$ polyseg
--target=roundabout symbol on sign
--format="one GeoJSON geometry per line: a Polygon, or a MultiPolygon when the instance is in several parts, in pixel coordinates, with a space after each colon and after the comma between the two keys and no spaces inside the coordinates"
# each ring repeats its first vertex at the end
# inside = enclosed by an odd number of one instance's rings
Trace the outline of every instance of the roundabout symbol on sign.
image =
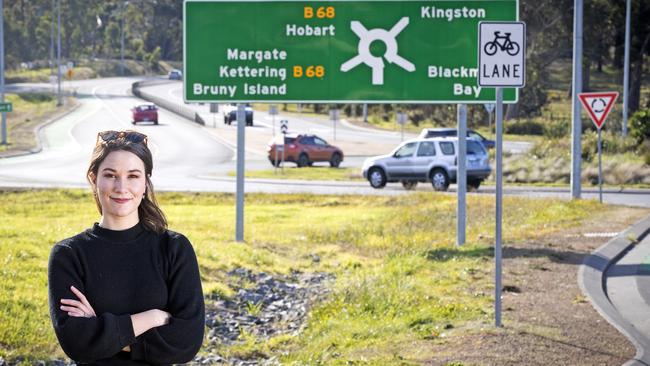
{"type": "Polygon", "coordinates": [[[341,71],[346,72],[362,63],[364,63],[372,69],[372,85],[383,85],[383,77],[384,63],[382,58],[373,55],[370,51],[370,46],[373,41],[382,41],[386,46],[386,50],[384,57],[390,63],[394,63],[407,71],[411,72],[415,71],[415,66],[410,62],[397,54],[398,49],[395,37],[409,24],[409,17],[403,17],[394,25],[390,31],[378,28],[368,30],[358,21],[351,21],[351,28],[360,39],[358,46],[358,55],[352,58],[341,65],[341,71]]]}

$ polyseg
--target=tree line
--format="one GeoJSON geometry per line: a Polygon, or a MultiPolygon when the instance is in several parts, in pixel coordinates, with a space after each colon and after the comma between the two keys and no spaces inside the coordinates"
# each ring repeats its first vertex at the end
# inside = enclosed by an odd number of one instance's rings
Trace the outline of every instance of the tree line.
{"type": "MultiPolygon", "coordinates": [[[[17,68],[22,62],[50,60],[56,44],[56,5],[60,1],[61,13],[62,59],[69,60],[101,58],[116,59],[120,57],[121,39],[124,38],[124,52],[127,59],[146,61],[165,60],[182,61],[182,0],[9,0],[4,2],[4,20],[6,64],[8,68],[17,68]]],[[[548,101],[547,91],[553,82],[551,65],[558,60],[570,60],[572,56],[573,14],[573,0],[520,0],[520,19],[527,23],[527,86],[521,91],[519,103],[508,107],[507,118],[537,116],[548,101]]],[[[592,74],[607,67],[619,71],[623,68],[625,24],[625,0],[584,0],[583,56],[583,90],[590,90],[592,74]]],[[[641,105],[641,86],[648,72],[644,67],[650,48],[650,0],[632,0],[630,64],[630,89],[629,110],[633,112],[650,105],[641,105]]],[[[412,105],[406,107],[415,118],[425,116],[436,107],[412,105]]],[[[566,92],[570,94],[570,85],[566,92]]]]}

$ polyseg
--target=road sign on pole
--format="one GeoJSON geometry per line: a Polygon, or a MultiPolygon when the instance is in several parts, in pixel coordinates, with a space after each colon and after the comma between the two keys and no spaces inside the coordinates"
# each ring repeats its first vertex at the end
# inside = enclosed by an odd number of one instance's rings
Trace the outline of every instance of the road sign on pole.
{"type": "Polygon", "coordinates": [[[503,206],[502,197],[503,193],[502,186],[502,161],[503,87],[514,87],[519,88],[525,86],[525,57],[526,49],[525,26],[524,22],[480,22],[478,31],[479,35],[478,53],[479,57],[478,63],[479,67],[478,85],[483,86],[494,86],[496,94],[496,121],[495,125],[496,145],[496,171],[495,250],[495,324],[497,328],[501,326],[502,260],[502,218],[503,206]]]}
{"type": "Polygon", "coordinates": [[[281,120],[280,123],[280,127],[282,134],[287,134],[288,132],[288,120],[281,120]]]}
{"type": "Polygon", "coordinates": [[[578,96],[582,104],[585,108],[596,127],[600,130],[619,95],[619,92],[592,92],[590,93],[579,93],[578,96]]]}
{"type": "Polygon", "coordinates": [[[479,74],[478,85],[484,87],[523,87],[525,83],[525,22],[485,22],[481,21],[479,25],[479,45],[478,56],[479,74]]]}
{"type": "Polygon", "coordinates": [[[578,96],[583,106],[584,106],[593,122],[597,128],[598,169],[599,200],[602,204],[602,150],[601,129],[611,109],[618,97],[618,92],[593,92],[591,93],[579,93],[578,96]]]}
{"type": "MultiPolygon", "coordinates": [[[[188,102],[267,102],[271,101],[341,103],[481,103],[494,101],[495,93],[493,89],[480,88],[477,84],[477,36],[475,29],[480,21],[517,20],[518,0],[485,1],[469,0],[359,1],[313,2],[291,1],[208,1],[186,0],[184,4],[184,99],[188,102]]],[[[517,102],[517,90],[504,90],[504,101],[512,103],[517,102]]]]}
{"type": "Polygon", "coordinates": [[[4,102],[0,103],[0,112],[12,112],[12,103],[10,102],[4,102]]]}

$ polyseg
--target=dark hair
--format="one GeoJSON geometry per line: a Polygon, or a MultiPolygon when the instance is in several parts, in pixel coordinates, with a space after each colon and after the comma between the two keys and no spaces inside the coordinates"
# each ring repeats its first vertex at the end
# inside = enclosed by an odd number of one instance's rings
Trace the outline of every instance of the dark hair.
{"type": "MultiPolygon", "coordinates": [[[[134,142],[121,137],[105,141],[99,139],[93,151],[89,167],[87,171],[87,178],[90,183],[94,184],[93,178],[97,180],[98,171],[101,164],[110,153],[116,151],[126,151],[132,153],[143,161],[145,169],[146,189],[145,194],[138,208],[139,219],[146,229],[158,233],[164,232],[167,228],[167,221],[164,214],[158,205],[155,196],[153,185],[150,179],[153,167],[153,161],[151,152],[147,146],[146,141],[134,142]]],[[[102,214],[102,208],[98,197],[95,194],[94,198],[100,214],[102,214]]]]}

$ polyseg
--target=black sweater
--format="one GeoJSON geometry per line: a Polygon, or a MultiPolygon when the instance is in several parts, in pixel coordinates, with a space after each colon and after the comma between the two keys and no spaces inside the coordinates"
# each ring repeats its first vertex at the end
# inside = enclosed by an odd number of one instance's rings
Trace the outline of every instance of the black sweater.
{"type": "Polygon", "coordinates": [[[147,230],[140,224],[123,231],[112,231],[95,224],[92,228],[56,244],[51,251],[48,270],[50,314],[56,335],[63,350],[72,359],[80,363],[98,365],[130,365],[182,363],[191,361],[198,351],[203,341],[205,311],[198,265],[192,246],[186,237],[181,234],[170,231],[158,234],[147,230]],[[130,315],[151,309],[159,309],[171,313],[169,324],[151,329],[135,338],[130,315]],[[85,295],[97,316],[92,318],[72,317],[60,308],[62,298],[77,299],[70,289],[73,285],[85,295]],[[126,346],[130,346],[131,352],[120,351],[126,346]]]}

